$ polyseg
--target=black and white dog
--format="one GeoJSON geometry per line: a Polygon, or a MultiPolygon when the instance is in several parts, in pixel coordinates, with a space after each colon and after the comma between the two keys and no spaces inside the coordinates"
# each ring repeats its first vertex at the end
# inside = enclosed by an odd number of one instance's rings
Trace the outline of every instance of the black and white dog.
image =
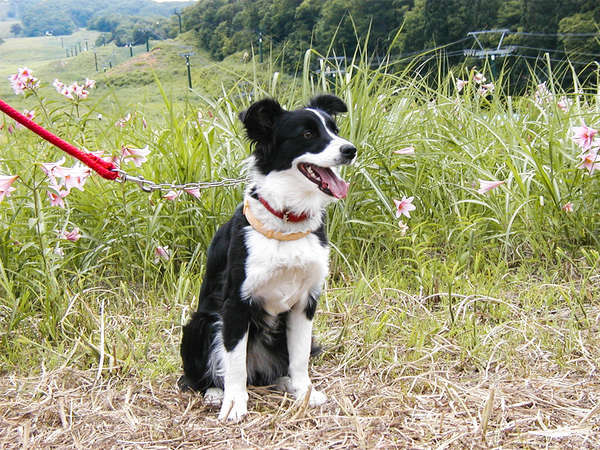
{"type": "Polygon", "coordinates": [[[331,94],[314,97],[306,108],[286,112],[274,99],[264,99],[253,104],[239,116],[253,145],[249,184],[245,192],[244,204],[238,207],[230,220],[219,228],[208,250],[206,272],[201,289],[198,309],[183,330],[181,349],[184,373],[179,382],[180,388],[202,391],[206,402],[215,404],[222,400],[219,418],[237,421],[247,413],[247,385],[279,385],[298,398],[304,398],[310,389],[310,405],[322,405],[326,400],[326,395],[312,388],[308,372],[309,356],[317,350],[312,341],[312,323],[318,298],[328,271],[328,243],[325,232],[324,207],[333,201],[345,197],[349,186],[337,173],[337,166],[352,164],[358,152],[353,144],[339,136],[333,115],[348,111],[343,101],[331,94]]]}

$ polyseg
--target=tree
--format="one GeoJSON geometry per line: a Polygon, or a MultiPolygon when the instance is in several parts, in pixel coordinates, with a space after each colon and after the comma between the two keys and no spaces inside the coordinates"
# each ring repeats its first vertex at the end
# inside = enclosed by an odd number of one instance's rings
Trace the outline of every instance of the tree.
{"type": "MultiPolygon", "coordinates": [[[[593,10],[586,13],[578,13],[571,16],[562,18],[559,23],[559,33],[598,33],[598,27],[593,15],[593,10]]],[[[600,45],[598,38],[590,37],[581,37],[563,36],[558,39],[564,47],[571,59],[576,60],[582,59],[582,53],[591,53],[600,54],[600,45]]]]}
{"type": "Polygon", "coordinates": [[[16,23],[12,25],[11,24],[10,30],[11,34],[12,34],[15,36],[19,36],[22,32],[23,30],[21,24],[17,23],[16,23]]]}

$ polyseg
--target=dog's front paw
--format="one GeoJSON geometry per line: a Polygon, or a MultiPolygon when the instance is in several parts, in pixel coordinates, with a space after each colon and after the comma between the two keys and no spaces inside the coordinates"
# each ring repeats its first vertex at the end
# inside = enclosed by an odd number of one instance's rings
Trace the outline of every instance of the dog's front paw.
{"type": "Polygon", "coordinates": [[[321,391],[315,390],[317,389],[312,388],[309,401],[309,405],[313,407],[323,405],[327,400],[327,395],[321,391]]]}
{"type": "Polygon", "coordinates": [[[303,401],[306,397],[309,389],[310,391],[310,396],[308,404],[312,407],[323,405],[327,400],[327,396],[321,391],[316,390],[313,386],[309,385],[307,388],[301,389],[296,390],[293,394],[297,399],[303,401]]]}
{"type": "Polygon", "coordinates": [[[238,422],[247,414],[247,408],[248,394],[245,392],[238,392],[232,395],[230,395],[226,392],[222,403],[220,412],[218,416],[219,420],[224,420],[238,422]]]}
{"type": "Polygon", "coordinates": [[[297,400],[305,400],[308,390],[310,389],[309,405],[313,407],[323,405],[327,400],[327,396],[321,391],[316,390],[311,384],[305,384],[298,386],[294,385],[290,377],[281,377],[276,382],[276,387],[285,392],[292,394],[297,400]]]}

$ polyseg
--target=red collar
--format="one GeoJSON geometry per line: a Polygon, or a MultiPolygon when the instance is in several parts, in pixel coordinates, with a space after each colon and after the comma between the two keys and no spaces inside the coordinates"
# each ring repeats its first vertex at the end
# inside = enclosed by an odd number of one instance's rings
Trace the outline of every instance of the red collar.
{"type": "Polygon", "coordinates": [[[275,209],[262,197],[256,193],[254,193],[255,198],[259,200],[266,209],[274,215],[279,218],[285,222],[301,222],[307,220],[309,216],[305,213],[298,215],[291,212],[287,210],[280,211],[275,209]]]}

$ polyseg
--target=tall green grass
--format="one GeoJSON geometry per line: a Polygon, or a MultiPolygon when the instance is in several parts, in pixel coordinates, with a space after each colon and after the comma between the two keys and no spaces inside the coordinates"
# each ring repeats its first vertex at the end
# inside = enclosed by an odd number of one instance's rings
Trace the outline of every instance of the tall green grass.
{"type": "MultiPolygon", "coordinates": [[[[341,133],[357,145],[360,154],[356,165],[343,170],[351,185],[348,197],[330,209],[328,223],[333,258],[331,287],[356,285],[356,292],[373,292],[370,282],[428,295],[446,291],[442,305],[451,324],[456,320],[455,294],[475,279],[494,280],[511,271],[524,271],[528,277],[549,269],[559,278],[589,278],[597,266],[600,200],[598,177],[578,168],[580,152],[571,139],[570,128],[583,121],[594,128],[600,126],[600,97],[575,85],[570,93],[560,92],[549,79],[550,94],[536,102],[537,81],[532,81],[529,94],[515,99],[505,94],[504,74],[493,80],[494,95],[480,96],[473,80],[459,94],[455,80],[473,78],[472,68],[441,75],[434,91],[414,64],[397,73],[385,64],[373,68],[366,54],[358,51],[350,65],[332,77],[310,71],[311,62],[319,56],[310,50],[305,56],[303,72],[293,80],[280,75],[274,67],[254,67],[252,72],[210,96],[192,92],[184,103],[175,103],[156,80],[156,87],[163,99],[162,118],[143,110],[138,104],[133,111],[122,97],[114,108],[103,109],[110,92],[96,91],[75,110],[67,100],[52,98],[50,87],[39,90],[48,114],[46,118],[32,96],[27,100],[38,112],[38,122],[86,149],[118,152],[121,146],[150,147],[152,154],[142,168],[126,167],[128,172],[158,181],[178,183],[244,176],[243,166],[250,149],[235,115],[254,99],[275,94],[286,108],[300,107],[314,94],[328,90],[345,99],[350,111],[339,119],[341,133]],[[416,210],[406,219],[407,232],[398,225],[393,199],[413,196],[416,210]],[[503,185],[486,194],[478,194],[478,179],[505,181],[503,185]],[[123,128],[114,126],[128,111],[135,117],[123,128]],[[566,113],[556,106],[563,95],[572,102],[566,113]],[[394,150],[414,146],[415,155],[397,155],[394,150]],[[569,201],[575,206],[572,213],[561,209],[569,201]]],[[[134,367],[149,349],[132,343],[149,343],[182,322],[197,295],[207,246],[218,225],[225,222],[242,197],[242,186],[205,190],[199,200],[185,194],[174,201],[140,191],[133,183],[120,184],[92,176],[82,192],[74,190],[67,198],[67,208],[51,207],[46,198],[47,180],[39,164],[59,159],[60,152],[23,129],[8,134],[6,119],[0,135],[0,174],[20,174],[16,192],[0,204],[0,361],[11,367],[44,360],[59,364],[95,365],[99,357],[118,367],[134,367]],[[78,226],[84,237],[75,243],[61,239],[60,232],[78,226]],[[172,255],[169,261],[155,260],[155,248],[168,245],[172,255]],[[150,306],[157,316],[139,317],[150,306]],[[107,317],[114,321],[106,337],[107,317]]],[[[377,340],[381,330],[372,322],[368,336],[377,340]]],[[[165,366],[173,370],[176,358],[166,359],[165,366]]],[[[350,294],[346,301],[359,301],[350,294]]]]}

